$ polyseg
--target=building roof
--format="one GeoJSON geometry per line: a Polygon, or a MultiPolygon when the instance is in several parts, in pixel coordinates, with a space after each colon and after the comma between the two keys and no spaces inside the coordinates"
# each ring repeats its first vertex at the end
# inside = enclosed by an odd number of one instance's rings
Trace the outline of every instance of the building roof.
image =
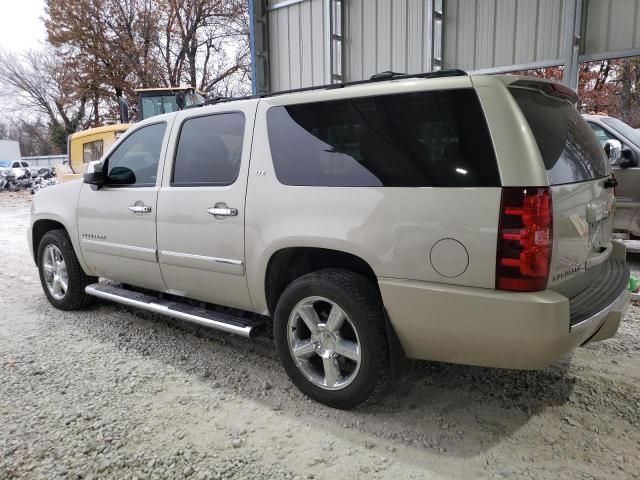
{"type": "Polygon", "coordinates": [[[76,139],[96,134],[114,132],[123,132],[129,129],[133,125],[126,123],[128,124],[115,124],[92,128],[72,134],[70,137],[72,139],[76,139]]]}

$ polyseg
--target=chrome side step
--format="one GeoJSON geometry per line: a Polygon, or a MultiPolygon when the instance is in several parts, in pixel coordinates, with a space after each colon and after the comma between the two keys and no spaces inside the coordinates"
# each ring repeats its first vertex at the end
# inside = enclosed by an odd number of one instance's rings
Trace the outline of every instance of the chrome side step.
{"type": "Polygon", "coordinates": [[[162,299],[144,293],[133,291],[102,283],[94,283],[84,288],[87,294],[129,306],[187,321],[229,333],[236,334],[248,338],[253,338],[262,322],[258,320],[247,319],[223,313],[212,311],[180,302],[162,299]]]}

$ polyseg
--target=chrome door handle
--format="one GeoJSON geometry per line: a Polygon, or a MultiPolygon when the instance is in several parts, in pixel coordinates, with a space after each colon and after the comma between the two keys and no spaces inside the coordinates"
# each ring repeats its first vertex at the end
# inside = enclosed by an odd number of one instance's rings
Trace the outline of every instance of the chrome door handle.
{"type": "Polygon", "coordinates": [[[231,208],[224,204],[217,204],[213,207],[207,208],[207,213],[216,217],[234,216],[238,216],[238,210],[235,208],[231,208]]]}
{"type": "Polygon", "coordinates": [[[128,207],[129,210],[135,213],[150,213],[152,210],[151,206],[143,205],[132,205],[128,207]]]}

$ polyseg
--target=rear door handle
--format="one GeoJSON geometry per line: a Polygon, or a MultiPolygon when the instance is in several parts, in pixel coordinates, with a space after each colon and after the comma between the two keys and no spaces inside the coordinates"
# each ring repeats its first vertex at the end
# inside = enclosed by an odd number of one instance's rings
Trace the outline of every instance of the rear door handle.
{"type": "Polygon", "coordinates": [[[135,213],[150,213],[152,210],[151,206],[143,205],[132,205],[128,207],[129,210],[135,213]]]}
{"type": "Polygon", "coordinates": [[[216,217],[222,217],[237,216],[239,211],[235,208],[228,207],[226,203],[218,203],[213,207],[207,208],[207,213],[216,217]]]}

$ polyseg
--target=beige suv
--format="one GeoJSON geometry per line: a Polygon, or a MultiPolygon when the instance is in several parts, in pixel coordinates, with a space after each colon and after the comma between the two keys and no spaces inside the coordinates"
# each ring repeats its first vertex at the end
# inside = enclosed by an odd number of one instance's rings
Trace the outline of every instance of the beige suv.
{"type": "Polygon", "coordinates": [[[578,346],[614,336],[629,298],[625,289],[629,276],[623,247],[611,241],[614,201],[612,172],[593,133],[574,108],[575,93],[559,84],[514,76],[471,76],[455,71],[331,86],[217,103],[148,119],[131,128],[83,179],[43,190],[34,197],[29,238],[46,296],[57,309],[78,309],[97,297],[249,337],[271,324],[277,352],[289,377],[306,395],[333,407],[350,408],[370,402],[385,391],[410,358],[519,369],[540,369],[578,346]]]}

